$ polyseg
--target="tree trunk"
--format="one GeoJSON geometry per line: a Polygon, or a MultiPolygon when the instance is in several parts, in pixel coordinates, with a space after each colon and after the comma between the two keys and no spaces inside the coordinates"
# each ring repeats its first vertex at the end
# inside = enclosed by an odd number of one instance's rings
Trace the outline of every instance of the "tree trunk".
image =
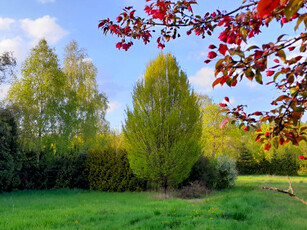
{"type": "Polygon", "coordinates": [[[163,189],[164,199],[168,198],[167,197],[167,192],[168,182],[168,178],[166,177],[164,177],[162,185],[163,189]]]}

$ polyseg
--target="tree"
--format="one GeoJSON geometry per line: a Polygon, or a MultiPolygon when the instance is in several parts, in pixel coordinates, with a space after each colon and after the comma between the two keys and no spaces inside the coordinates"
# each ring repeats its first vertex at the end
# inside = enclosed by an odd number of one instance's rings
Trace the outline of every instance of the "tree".
{"type": "Polygon", "coordinates": [[[306,59],[303,57],[307,46],[307,35],[306,31],[307,17],[305,10],[306,0],[300,0],[243,0],[241,6],[229,12],[223,11],[207,12],[202,15],[193,14],[193,7],[197,2],[193,0],[182,0],[175,2],[164,0],[146,0],[147,4],[144,9],[147,18],[137,16],[133,7],[126,7],[114,22],[109,19],[101,20],[99,26],[105,34],[109,33],[114,34],[122,40],[115,45],[119,49],[128,50],[133,44],[132,39],[141,39],[146,44],[150,41],[154,32],[159,31],[157,42],[159,48],[163,48],[168,41],[179,38],[182,30],[189,35],[194,34],[203,38],[212,35],[216,30],[221,29],[219,36],[220,44],[208,46],[213,50],[208,53],[208,58],[205,63],[211,62],[219,55],[215,68],[215,76],[218,78],[214,81],[213,86],[226,84],[230,87],[235,87],[239,81],[245,78],[263,85],[264,74],[272,80],[267,84],[275,84],[281,95],[271,103],[277,107],[269,111],[259,111],[249,114],[244,113],[242,105],[230,109],[226,103],[220,104],[229,115],[238,120],[244,125],[246,130],[253,126],[257,133],[257,141],[263,144],[265,151],[269,150],[272,145],[276,147],[291,142],[296,146],[302,140],[307,140],[305,131],[307,127],[302,127],[300,120],[306,109],[307,99],[306,59]],[[275,21],[282,26],[292,21],[298,34],[293,37],[287,38],[282,34],[270,42],[258,47],[250,44],[246,49],[241,46],[242,41],[249,44],[249,39],[258,36],[264,26],[271,27],[275,21]],[[258,126],[258,121],[263,122],[270,121],[271,125],[269,131],[265,132],[258,126]],[[274,64],[268,63],[268,58],[275,56],[274,64]],[[304,21],[305,27],[300,25],[304,21]],[[161,26],[161,30],[156,29],[161,26]]]}
{"type": "Polygon", "coordinates": [[[60,112],[62,109],[64,96],[63,91],[65,83],[65,76],[59,66],[58,58],[53,49],[49,48],[46,40],[42,39],[31,51],[30,55],[23,64],[21,71],[22,77],[13,82],[8,94],[8,102],[16,109],[16,115],[22,143],[24,148],[37,152],[37,160],[39,163],[39,153],[43,150],[44,138],[51,135],[58,134],[59,126],[60,112]]]}
{"type": "Polygon", "coordinates": [[[40,151],[50,151],[54,153],[64,153],[78,147],[83,150],[94,144],[98,141],[97,137],[106,129],[105,112],[107,108],[107,99],[105,95],[98,92],[96,81],[96,76],[97,70],[86,54],[84,50],[79,49],[76,42],[72,42],[67,46],[63,71],[60,67],[58,59],[53,49],[49,48],[47,42],[43,38],[31,51],[30,55],[25,61],[22,67],[22,77],[14,81],[9,91],[8,100],[11,106],[15,108],[22,141],[23,147],[29,150],[37,152],[38,162],[40,151]]]}
{"type": "Polygon", "coordinates": [[[89,59],[85,50],[79,48],[76,41],[72,41],[67,46],[65,50],[65,57],[63,70],[67,78],[65,86],[65,104],[62,116],[63,120],[62,122],[61,133],[66,137],[62,140],[71,140],[71,142],[75,142],[75,146],[80,145],[80,144],[88,147],[94,145],[98,135],[104,133],[108,127],[105,117],[107,106],[107,98],[103,93],[99,93],[96,81],[97,70],[90,58],[89,59]]]}
{"type": "Polygon", "coordinates": [[[16,60],[13,56],[12,53],[8,52],[5,52],[0,55],[0,86],[4,81],[5,83],[6,77],[7,79],[7,74],[12,75],[13,73],[14,68],[16,65],[16,60]]]}
{"type": "MultiPolygon", "coordinates": [[[[238,125],[235,121],[224,123],[223,122],[226,114],[220,113],[220,107],[218,104],[214,104],[208,96],[204,95],[199,95],[200,101],[201,102],[202,120],[203,129],[202,134],[202,139],[203,151],[206,156],[215,158],[219,155],[227,153],[230,156],[236,159],[238,158],[243,144],[248,141],[249,141],[250,135],[244,131],[238,129],[238,125]]],[[[226,96],[224,100],[229,100],[226,96]]]]}
{"type": "Polygon", "coordinates": [[[133,171],[137,176],[157,183],[163,187],[165,195],[168,186],[177,184],[187,178],[192,167],[202,152],[199,144],[201,135],[201,116],[198,99],[197,95],[191,90],[187,77],[180,69],[174,57],[170,54],[164,55],[161,53],[156,59],[148,64],[145,74],[143,79],[139,81],[134,89],[133,96],[133,109],[127,109],[127,115],[125,127],[123,128],[127,144],[127,149],[129,162],[133,171]]]}
{"type": "Polygon", "coordinates": [[[18,154],[17,131],[17,126],[14,118],[12,114],[9,110],[0,108],[0,192],[7,191],[11,191],[12,189],[17,187],[20,181],[17,172],[20,168],[20,164],[18,161],[18,154]]]}

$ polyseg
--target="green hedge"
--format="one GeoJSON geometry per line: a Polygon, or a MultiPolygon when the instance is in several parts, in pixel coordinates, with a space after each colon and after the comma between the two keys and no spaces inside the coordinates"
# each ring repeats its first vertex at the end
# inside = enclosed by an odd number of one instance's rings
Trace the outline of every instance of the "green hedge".
{"type": "Polygon", "coordinates": [[[146,189],[146,182],[138,179],[135,177],[131,169],[127,158],[127,154],[125,150],[120,148],[118,149],[110,146],[106,146],[103,150],[95,150],[89,151],[87,161],[87,167],[89,175],[89,183],[90,189],[106,191],[113,191],[117,192],[130,191],[140,191],[146,189]]]}
{"type": "Polygon", "coordinates": [[[263,157],[260,161],[256,161],[253,157],[252,154],[245,150],[240,152],[240,156],[236,164],[238,172],[242,175],[259,174],[282,175],[296,176],[298,169],[297,156],[290,151],[290,150],[286,148],[278,153],[275,152],[273,153],[271,161],[269,161],[263,157]]]}

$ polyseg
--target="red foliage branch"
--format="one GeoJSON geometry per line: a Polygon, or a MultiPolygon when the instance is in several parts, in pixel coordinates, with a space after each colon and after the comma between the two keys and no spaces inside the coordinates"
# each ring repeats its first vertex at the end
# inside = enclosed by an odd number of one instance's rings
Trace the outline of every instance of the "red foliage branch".
{"type": "MultiPolygon", "coordinates": [[[[273,84],[282,94],[271,103],[275,108],[271,111],[257,111],[246,115],[243,104],[231,109],[226,103],[220,103],[224,111],[235,120],[241,122],[241,127],[248,132],[252,126],[257,134],[256,141],[263,144],[265,150],[269,150],[272,146],[277,147],[290,142],[297,146],[301,140],[307,141],[306,134],[307,127],[302,127],[301,120],[307,106],[307,61],[303,56],[306,51],[307,43],[307,36],[306,29],[307,25],[306,0],[244,0],[241,6],[229,12],[222,12],[218,10],[214,12],[205,12],[202,16],[193,14],[193,8],[197,2],[193,0],[182,0],[174,2],[169,0],[146,0],[147,4],[144,9],[147,18],[136,16],[134,8],[130,6],[124,8],[122,13],[116,18],[116,22],[106,19],[100,21],[99,27],[105,34],[112,33],[121,39],[115,46],[119,49],[128,50],[133,44],[133,40],[142,40],[146,44],[150,42],[157,28],[161,28],[157,41],[159,48],[163,49],[170,40],[179,38],[182,30],[188,35],[192,34],[204,38],[213,34],[217,28],[222,30],[219,35],[220,44],[209,46],[208,58],[204,63],[209,63],[218,58],[215,65],[215,79],[213,86],[226,84],[230,87],[235,87],[244,77],[263,85],[263,75],[271,80],[266,84],[273,84]],[[301,29],[300,24],[304,21],[305,27],[297,37],[285,39],[285,35],[280,35],[275,42],[264,44],[260,47],[253,46],[243,49],[241,45],[242,41],[248,44],[249,39],[261,33],[262,27],[269,27],[272,21],[277,21],[282,26],[291,21],[296,22],[294,30],[301,29]],[[270,130],[265,132],[260,129],[260,122],[271,122],[270,130]],[[268,67],[268,57],[276,56],[274,60],[275,64],[268,67]],[[285,50],[290,53],[300,52],[292,58],[287,58],[285,50]]],[[[225,126],[229,119],[225,119],[221,127],[225,126]]]]}

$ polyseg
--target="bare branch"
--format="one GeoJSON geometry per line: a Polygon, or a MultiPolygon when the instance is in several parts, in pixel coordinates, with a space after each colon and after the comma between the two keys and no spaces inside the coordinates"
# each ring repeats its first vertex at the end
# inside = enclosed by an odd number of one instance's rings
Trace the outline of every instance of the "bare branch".
{"type": "Polygon", "coordinates": [[[307,201],[306,201],[299,197],[294,194],[294,192],[291,181],[290,180],[289,176],[288,175],[289,185],[289,189],[287,190],[283,190],[278,188],[270,187],[262,187],[262,189],[270,190],[282,193],[287,194],[292,197],[293,197],[306,205],[307,205],[307,201]]]}

